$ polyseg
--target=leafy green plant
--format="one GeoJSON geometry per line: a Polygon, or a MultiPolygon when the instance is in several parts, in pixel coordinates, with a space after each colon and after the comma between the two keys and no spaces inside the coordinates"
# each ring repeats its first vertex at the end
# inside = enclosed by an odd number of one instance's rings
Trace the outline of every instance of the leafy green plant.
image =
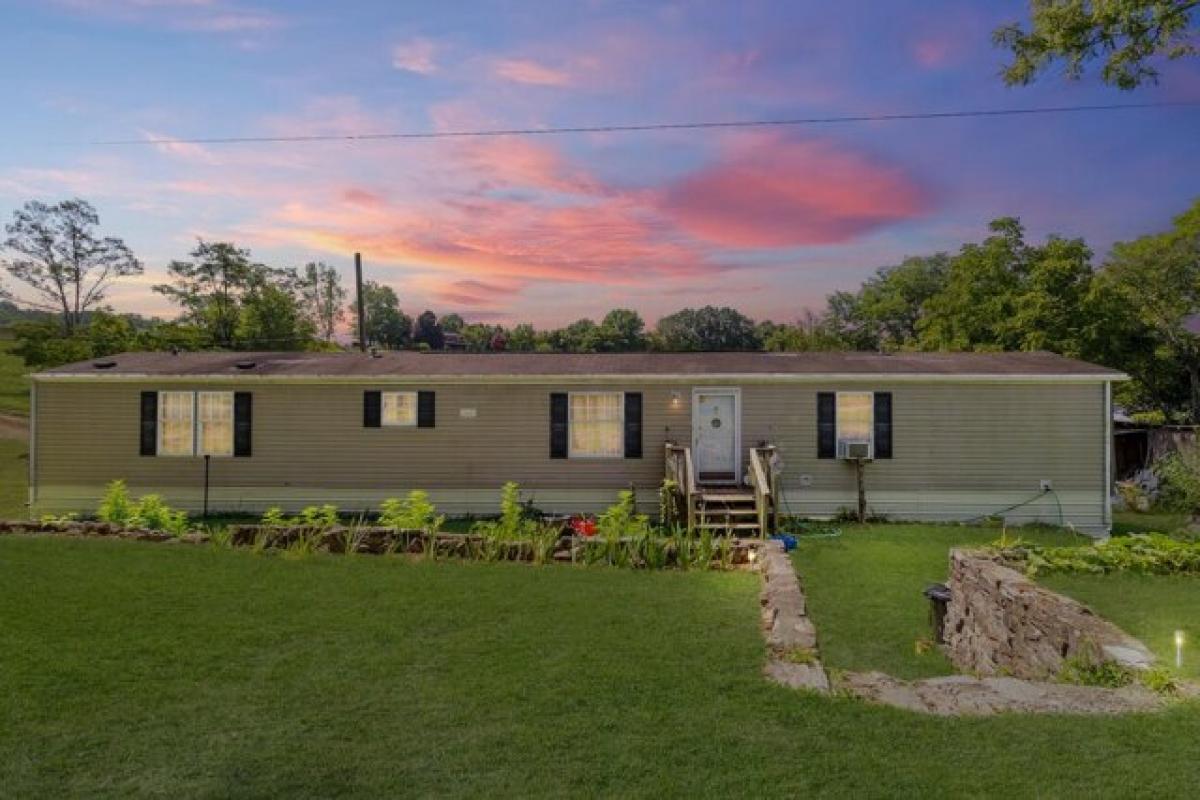
{"type": "Polygon", "coordinates": [[[186,533],[188,529],[188,516],[186,512],[181,510],[175,510],[168,506],[158,494],[149,494],[140,498],[133,507],[127,522],[130,526],[164,531],[176,536],[186,533]]]}
{"type": "Polygon", "coordinates": [[[289,520],[279,507],[270,507],[264,512],[259,523],[265,526],[276,527],[283,527],[289,524],[289,520]]]}
{"type": "Polygon", "coordinates": [[[293,523],[316,528],[327,529],[338,524],[338,510],[336,506],[331,504],[325,504],[321,506],[310,506],[303,508],[293,523]]]}
{"type": "Polygon", "coordinates": [[[97,511],[97,518],[104,522],[122,525],[126,525],[134,512],[134,504],[129,495],[125,481],[117,479],[109,483],[97,511]]]}
{"type": "Polygon", "coordinates": [[[1132,670],[1110,660],[1096,660],[1083,655],[1065,659],[1058,676],[1060,682],[1089,686],[1116,688],[1127,686],[1134,682],[1135,676],[1132,670]]]}
{"type": "Polygon", "coordinates": [[[420,490],[412,490],[404,500],[393,498],[384,501],[380,508],[379,522],[382,526],[405,530],[420,530],[434,533],[441,528],[445,520],[445,516],[438,516],[436,507],[431,503],[427,492],[420,490]]]}
{"type": "Polygon", "coordinates": [[[1154,666],[1139,672],[1138,679],[1140,683],[1156,693],[1163,694],[1174,694],[1178,692],[1179,686],[1172,672],[1163,666],[1154,666]]]}
{"type": "Polygon", "coordinates": [[[502,541],[510,541],[530,537],[535,533],[539,525],[538,520],[530,518],[521,499],[520,488],[516,482],[507,482],[502,488],[499,519],[475,522],[472,527],[473,531],[487,538],[502,541]]]}
{"type": "Polygon", "coordinates": [[[1190,514],[1200,514],[1200,444],[1191,444],[1184,447],[1160,460],[1156,465],[1155,470],[1162,482],[1160,502],[1167,509],[1190,514]]]}
{"type": "Polygon", "coordinates": [[[597,534],[605,538],[643,535],[650,532],[649,517],[636,513],[636,499],[633,490],[624,490],[618,493],[618,500],[597,518],[596,526],[597,534]]]}
{"type": "Polygon", "coordinates": [[[1031,576],[1044,573],[1083,572],[1088,573],[1133,572],[1147,574],[1200,574],[1200,540],[1183,539],[1156,533],[1112,537],[1106,541],[1083,545],[1050,547],[1019,541],[992,546],[1004,561],[1031,576]]]}
{"type": "Polygon", "coordinates": [[[77,520],[79,514],[72,512],[63,514],[44,514],[39,517],[39,522],[46,524],[58,524],[69,523],[77,520]]]}

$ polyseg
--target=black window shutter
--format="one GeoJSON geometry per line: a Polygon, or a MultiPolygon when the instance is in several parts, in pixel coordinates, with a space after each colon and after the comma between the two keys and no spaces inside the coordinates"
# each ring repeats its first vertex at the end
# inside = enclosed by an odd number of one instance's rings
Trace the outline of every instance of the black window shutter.
{"type": "Polygon", "coordinates": [[[642,439],[642,419],[643,397],[642,393],[625,393],[624,398],[624,458],[641,459],[643,454],[642,439]]]}
{"type": "Polygon", "coordinates": [[[874,396],[874,459],[891,459],[893,455],[892,394],[876,392],[874,396]]]}
{"type": "Polygon", "coordinates": [[[364,391],[363,420],[363,427],[376,428],[381,426],[381,391],[364,391]]]}
{"type": "Polygon", "coordinates": [[[829,459],[836,458],[836,393],[830,392],[819,392],[817,396],[817,419],[818,459],[829,459]]]}
{"type": "Polygon", "coordinates": [[[155,456],[157,451],[157,418],[158,396],[156,391],[142,391],[140,401],[140,456],[155,456]]]}
{"type": "Polygon", "coordinates": [[[234,392],[234,457],[250,457],[252,450],[252,394],[248,392],[234,392]]]}
{"type": "Polygon", "coordinates": [[[417,426],[421,428],[431,428],[435,427],[435,392],[431,391],[419,391],[417,394],[417,426]]]}
{"type": "Polygon", "coordinates": [[[550,393],[550,459],[564,459],[568,457],[568,395],[564,393],[550,393]]]}

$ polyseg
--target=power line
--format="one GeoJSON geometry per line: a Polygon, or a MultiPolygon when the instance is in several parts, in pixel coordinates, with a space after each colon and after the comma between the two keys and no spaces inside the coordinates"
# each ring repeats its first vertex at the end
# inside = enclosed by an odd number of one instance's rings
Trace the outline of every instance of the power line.
{"type": "Polygon", "coordinates": [[[186,144],[204,145],[352,141],[407,140],[564,135],[592,133],[625,133],[660,131],[779,127],[853,123],[1041,115],[1065,113],[1188,107],[1200,107],[1200,101],[1101,104],[1016,108],[956,110],[939,112],[917,112],[753,120],[697,121],[672,123],[616,124],[562,127],[361,133],[355,134],[326,134],[283,136],[242,136],[220,137],[120,139],[89,141],[88,145],[105,146],[120,146],[186,144]]]}

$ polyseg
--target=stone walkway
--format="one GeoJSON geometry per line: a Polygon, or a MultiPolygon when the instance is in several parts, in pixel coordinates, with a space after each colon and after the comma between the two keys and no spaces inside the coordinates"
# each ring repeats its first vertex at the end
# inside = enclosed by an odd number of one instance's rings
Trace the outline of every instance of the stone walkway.
{"type": "Polygon", "coordinates": [[[805,600],[793,563],[780,542],[768,541],[759,548],[758,567],[764,584],[761,595],[763,628],[768,654],[764,675],[770,680],[788,687],[827,694],[833,691],[849,694],[867,701],[927,714],[949,716],[984,715],[1009,712],[1037,713],[1105,714],[1154,711],[1168,704],[1165,698],[1139,685],[1115,689],[1033,681],[1007,677],[947,676],[906,682],[880,672],[838,674],[833,682],[820,662],[816,629],[808,615],[805,600]]]}

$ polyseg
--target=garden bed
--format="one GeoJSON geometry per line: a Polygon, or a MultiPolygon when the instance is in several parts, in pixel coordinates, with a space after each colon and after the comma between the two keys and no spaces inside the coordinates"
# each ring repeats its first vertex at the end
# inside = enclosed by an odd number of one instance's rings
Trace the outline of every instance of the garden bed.
{"type": "Polygon", "coordinates": [[[0,521],[0,534],[36,534],[81,537],[106,537],[164,543],[206,544],[242,548],[257,552],[277,552],[299,555],[316,553],[385,555],[390,554],[411,554],[434,558],[458,558],[482,561],[512,561],[539,564],[551,563],[600,564],[641,569],[733,569],[752,565],[760,540],[647,534],[621,537],[581,537],[563,529],[550,536],[506,539],[485,534],[431,532],[370,525],[285,525],[235,524],[216,531],[195,530],[173,533],[148,528],[124,526],[108,522],[72,520],[39,521],[0,521]]]}

